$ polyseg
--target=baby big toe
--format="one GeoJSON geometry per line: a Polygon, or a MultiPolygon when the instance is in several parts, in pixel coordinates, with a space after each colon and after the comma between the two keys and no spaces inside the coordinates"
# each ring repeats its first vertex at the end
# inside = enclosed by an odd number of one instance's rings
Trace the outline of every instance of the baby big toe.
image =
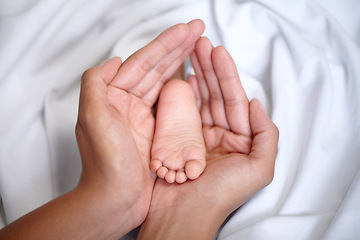
{"type": "Polygon", "coordinates": [[[186,163],[185,168],[185,173],[187,177],[188,178],[192,180],[196,179],[202,174],[205,169],[205,160],[201,160],[197,159],[195,160],[191,160],[186,163]]]}

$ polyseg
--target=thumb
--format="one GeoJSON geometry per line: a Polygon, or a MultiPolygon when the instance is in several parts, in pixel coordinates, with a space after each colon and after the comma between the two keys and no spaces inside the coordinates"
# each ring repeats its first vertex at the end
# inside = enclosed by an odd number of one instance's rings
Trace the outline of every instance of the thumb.
{"type": "Polygon", "coordinates": [[[101,65],[91,68],[85,71],[82,77],[80,95],[79,106],[80,110],[87,112],[89,110],[106,107],[108,105],[107,86],[111,80],[115,77],[121,64],[121,58],[115,57],[108,60],[101,65]]]}
{"type": "Polygon", "coordinates": [[[271,182],[274,172],[275,160],[277,152],[279,133],[278,129],[274,123],[268,118],[262,105],[258,99],[253,99],[250,103],[250,125],[253,137],[252,147],[249,156],[250,158],[265,177],[269,176],[271,182]]]}

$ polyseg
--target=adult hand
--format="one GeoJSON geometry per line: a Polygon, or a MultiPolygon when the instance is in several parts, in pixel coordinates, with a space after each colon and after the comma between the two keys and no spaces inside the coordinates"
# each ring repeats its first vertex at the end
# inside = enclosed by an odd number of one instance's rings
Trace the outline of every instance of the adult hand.
{"type": "Polygon", "coordinates": [[[198,19],[186,24],[179,24],[167,30],[146,46],[134,54],[122,64],[120,58],[113,58],[101,65],[88,70],[84,74],[82,78],[79,107],[79,116],[76,128],[76,135],[82,159],[83,170],[78,186],[72,191],[53,200],[0,230],[0,239],[117,239],[142,223],[148,211],[155,177],[149,170],[150,150],[154,127],[154,119],[151,113],[151,109],[158,96],[162,86],[176,70],[193,49],[196,42],[204,30],[204,23],[198,19]]]}
{"type": "Polygon", "coordinates": [[[259,190],[267,185],[272,181],[278,140],[278,129],[266,115],[259,101],[254,100],[249,103],[239,79],[235,65],[231,57],[223,47],[213,48],[208,39],[202,38],[197,42],[196,51],[192,56],[192,62],[197,76],[189,79],[197,97],[201,113],[203,125],[203,133],[207,149],[207,165],[203,174],[196,181],[188,181],[180,185],[176,184],[169,184],[162,179],[157,179],[148,216],[140,231],[138,239],[213,239],[219,227],[229,214],[244,203],[259,190]]]}
{"type": "Polygon", "coordinates": [[[165,31],[149,44],[135,53],[122,64],[119,58],[112,58],[104,64],[86,71],[83,77],[80,100],[79,117],[76,132],[83,163],[83,173],[80,180],[80,186],[91,187],[96,186],[98,193],[110,208],[109,209],[114,215],[112,226],[124,229],[120,236],[141,224],[144,220],[148,212],[155,176],[149,169],[150,151],[154,132],[155,120],[152,114],[152,108],[164,83],[171,77],[189,54],[193,51],[195,43],[200,37],[204,30],[204,23],[198,19],[186,24],[179,24],[165,31]]]}

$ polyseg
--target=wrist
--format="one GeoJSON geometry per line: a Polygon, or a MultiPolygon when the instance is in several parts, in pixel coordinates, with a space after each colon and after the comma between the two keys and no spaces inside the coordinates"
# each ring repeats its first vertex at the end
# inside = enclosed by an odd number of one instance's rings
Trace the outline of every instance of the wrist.
{"type": "Polygon", "coordinates": [[[213,239],[221,225],[226,219],[227,215],[219,211],[217,206],[209,208],[200,203],[196,206],[194,202],[187,204],[188,199],[181,196],[172,201],[172,204],[156,209],[150,209],[149,213],[139,232],[138,239],[195,239],[199,240],[206,239],[213,239]]]}
{"type": "Polygon", "coordinates": [[[111,211],[115,207],[109,207],[108,202],[105,195],[101,195],[92,189],[83,186],[79,186],[66,194],[54,199],[46,204],[15,221],[0,231],[0,238],[3,239],[85,239],[116,239],[122,236],[131,230],[126,219],[130,217],[128,211],[123,211],[123,215],[118,215],[121,210],[111,211]]]}
{"type": "Polygon", "coordinates": [[[146,216],[139,216],[135,213],[132,212],[134,201],[131,201],[126,198],[126,193],[122,193],[122,189],[116,189],[116,191],[110,186],[97,178],[97,181],[85,182],[81,180],[77,187],[69,194],[77,195],[81,202],[82,207],[88,212],[87,216],[94,220],[88,223],[93,226],[93,236],[102,236],[96,239],[115,239],[124,235],[141,224],[145,217],[146,216]],[[105,238],[104,236],[109,236],[105,238]]]}
{"type": "Polygon", "coordinates": [[[72,199],[78,202],[77,213],[73,216],[80,219],[76,219],[81,223],[81,227],[86,226],[87,231],[82,233],[83,237],[87,236],[91,239],[113,239],[121,237],[131,230],[131,226],[127,224],[126,219],[131,217],[128,210],[122,207],[121,199],[117,199],[118,204],[115,204],[115,201],[109,202],[110,196],[103,192],[97,191],[94,189],[90,189],[86,187],[79,186],[69,193],[72,199]]]}

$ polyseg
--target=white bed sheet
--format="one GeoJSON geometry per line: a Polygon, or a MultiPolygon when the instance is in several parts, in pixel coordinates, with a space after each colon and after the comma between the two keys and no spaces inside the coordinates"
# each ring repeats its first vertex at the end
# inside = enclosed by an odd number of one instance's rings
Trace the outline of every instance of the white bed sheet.
{"type": "MultiPolygon", "coordinates": [[[[202,18],[208,27],[205,33],[215,45],[222,44],[229,50],[235,60],[244,86],[249,98],[257,97],[265,104],[267,111],[280,130],[279,150],[277,158],[274,181],[238,210],[219,232],[219,239],[360,239],[360,105],[360,0],[339,0],[295,1],[278,0],[264,1],[216,0],[178,0],[174,1],[158,0],[79,0],[25,1],[3,0],[0,4],[0,194],[2,201],[0,213],[0,227],[14,220],[75,186],[80,173],[80,159],[74,134],[74,127],[76,120],[80,78],[83,71],[101,62],[108,57],[118,55],[125,59],[134,51],[148,42],[168,26],[196,18],[202,18]]],[[[123,239],[131,239],[135,236],[130,234],[123,239]]]]}

